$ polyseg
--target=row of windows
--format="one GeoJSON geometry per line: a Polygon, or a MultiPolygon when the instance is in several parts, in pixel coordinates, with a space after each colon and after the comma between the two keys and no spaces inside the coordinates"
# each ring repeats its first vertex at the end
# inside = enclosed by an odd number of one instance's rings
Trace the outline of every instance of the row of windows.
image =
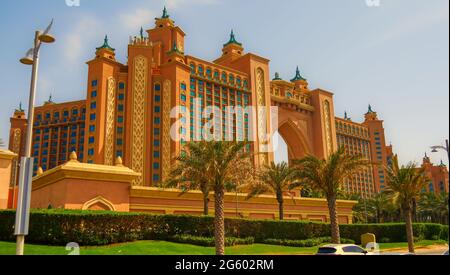
{"type": "MultiPolygon", "coordinates": [[[[61,111],[54,111],[53,113],[49,112],[47,112],[44,114],[40,113],[36,113],[36,121],[41,123],[43,119],[48,120],[54,119],[55,120],[59,120],[61,117],[61,111]]],[[[80,113],[83,115],[85,114],[86,110],[85,108],[75,107],[70,110],[63,110],[62,113],[62,117],[65,118],[69,118],[70,113],[72,117],[78,117],[80,113]]]]}
{"type": "Polygon", "coordinates": [[[198,65],[198,67],[195,63],[191,63],[190,65],[191,69],[191,74],[200,76],[201,77],[205,77],[211,80],[213,80],[232,86],[236,86],[240,88],[247,89],[248,89],[248,81],[247,79],[243,79],[239,76],[236,77],[236,76],[232,74],[229,74],[223,70],[220,74],[219,70],[213,70],[212,68],[208,67],[207,66],[205,70],[203,65],[198,65]]]}
{"type": "Polygon", "coordinates": [[[366,128],[358,127],[354,125],[350,125],[339,121],[337,122],[336,123],[336,127],[338,131],[344,133],[354,135],[362,136],[367,138],[369,137],[369,133],[367,129],[366,128]]]}

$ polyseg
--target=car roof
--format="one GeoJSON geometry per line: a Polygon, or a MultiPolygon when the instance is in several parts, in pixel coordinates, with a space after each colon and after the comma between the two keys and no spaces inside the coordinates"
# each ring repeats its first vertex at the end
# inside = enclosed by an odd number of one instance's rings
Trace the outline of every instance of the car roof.
{"type": "Polygon", "coordinates": [[[353,244],[328,244],[321,247],[322,248],[341,248],[351,246],[357,246],[353,244]]]}

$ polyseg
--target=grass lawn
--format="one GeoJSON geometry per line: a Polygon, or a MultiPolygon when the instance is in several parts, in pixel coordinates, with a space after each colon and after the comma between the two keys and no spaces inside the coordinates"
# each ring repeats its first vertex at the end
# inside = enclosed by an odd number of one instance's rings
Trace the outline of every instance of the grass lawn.
{"type": "MultiPolygon", "coordinates": [[[[213,248],[167,242],[163,241],[139,241],[137,242],[96,247],[83,247],[79,250],[81,255],[214,255],[215,249],[213,248]]],[[[288,247],[260,244],[240,246],[226,248],[226,255],[298,255],[313,254],[317,251],[317,247],[305,248],[288,247]]],[[[34,245],[26,244],[25,251],[25,255],[67,255],[69,252],[65,250],[65,247],[38,245],[34,245]]],[[[0,242],[0,255],[15,255],[15,243],[5,242],[0,242]]],[[[381,249],[403,248],[408,246],[406,243],[395,243],[391,244],[381,244],[381,249]]],[[[417,247],[439,244],[446,244],[446,242],[438,241],[423,241],[416,244],[417,247]]]]}

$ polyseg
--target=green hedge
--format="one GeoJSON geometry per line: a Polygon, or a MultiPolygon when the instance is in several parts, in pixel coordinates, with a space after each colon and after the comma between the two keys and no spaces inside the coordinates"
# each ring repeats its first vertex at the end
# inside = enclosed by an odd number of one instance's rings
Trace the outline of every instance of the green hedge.
{"type": "MultiPolygon", "coordinates": [[[[312,247],[319,246],[319,245],[331,243],[331,237],[319,237],[321,238],[317,238],[302,240],[297,240],[275,239],[268,239],[263,241],[262,243],[266,244],[275,245],[285,246],[298,247],[312,247]]],[[[350,244],[354,244],[355,242],[356,241],[352,240],[341,238],[341,243],[350,244]]]]}
{"type": "MultiPolygon", "coordinates": [[[[169,237],[168,240],[169,241],[177,243],[181,243],[190,244],[207,247],[214,247],[215,245],[215,241],[214,237],[203,237],[188,235],[174,235],[176,236],[169,237]]],[[[245,238],[226,237],[225,240],[225,246],[229,247],[233,246],[242,245],[249,245],[254,244],[254,238],[251,237],[245,238]]]]}
{"type": "MultiPolygon", "coordinates": [[[[27,237],[28,242],[37,244],[64,245],[70,242],[76,242],[82,245],[102,245],[140,240],[169,240],[177,235],[188,235],[200,237],[214,237],[213,217],[191,216],[159,215],[136,213],[121,213],[93,211],[36,210],[31,212],[30,223],[30,233],[27,237]]],[[[225,223],[226,237],[246,239],[252,237],[256,243],[260,243],[267,239],[290,240],[304,240],[330,236],[330,229],[328,224],[323,223],[299,221],[282,221],[231,219],[226,218],[225,223]]],[[[341,225],[341,237],[359,243],[361,235],[368,232],[376,234],[378,240],[387,239],[391,242],[404,242],[406,234],[404,224],[374,224],[372,225],[341,225]]],[[[448,226],[432,224],[414,224],[414,232],[419,238],[432,240],[436,238],[448,240],[448,226]]],[[[0,211],[0,240],[9,241],[14,241],[13,231],[15,216],[15,211],[0,211]]]]}

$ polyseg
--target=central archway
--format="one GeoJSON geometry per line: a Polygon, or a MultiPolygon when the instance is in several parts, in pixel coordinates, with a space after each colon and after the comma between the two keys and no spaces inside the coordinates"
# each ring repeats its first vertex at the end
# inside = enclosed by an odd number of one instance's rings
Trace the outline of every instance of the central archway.
{"type": "Polygon", "coordinates": [[[302,132],[299,126],[291,120],[286,120],[288,121],[283,122],[278,129],[278,145],[276,149],[275,147],[275,152],[279,152],[276,158],[278,162],[285,161],[289,163],[296,159],[301,159],[308,155],[312,154],[311,149],[308,141],[302,132]],[[287,150],[287,158],[285,155],[287,150]]]}

